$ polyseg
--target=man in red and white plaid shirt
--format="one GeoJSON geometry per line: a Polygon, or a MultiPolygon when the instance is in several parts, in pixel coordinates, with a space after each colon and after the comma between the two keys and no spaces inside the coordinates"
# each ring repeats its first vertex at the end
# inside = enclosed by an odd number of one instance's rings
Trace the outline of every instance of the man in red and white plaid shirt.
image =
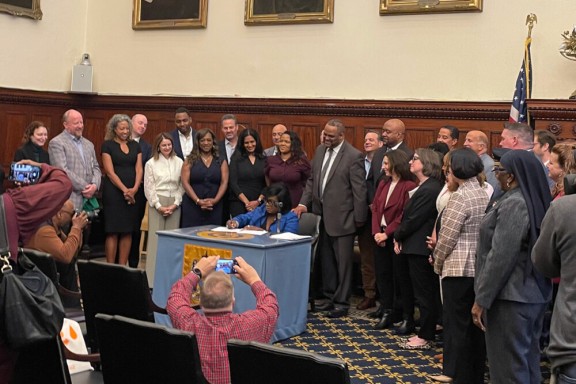
{"type": "Polygon", "coordinates": [[[205,377],[211,384],[221,384],[230,383],[230,376],[227,349],[227,341],[232,338],[249,341],[270,342],[279,314],[279,309],[276,296],[261,280],[256,270],[241,257],[236,257],[237,264],[234,268],[239,279],[250,286],[256,298],[256,309],[239,314],[232,313],[234,302],[234,289],[230,276],[220,271],[214,272],[219,256],[200,258],[193,271],[174,284],[168,299],[167,310],[173,325],[179,329],[195,333],[198,341],[202,370],[205,377]],[[204,278],[200,299],[200,306],[205,314],[201,315],[190,306],[190,296],[197,286],[201,278],[204,278]]]}

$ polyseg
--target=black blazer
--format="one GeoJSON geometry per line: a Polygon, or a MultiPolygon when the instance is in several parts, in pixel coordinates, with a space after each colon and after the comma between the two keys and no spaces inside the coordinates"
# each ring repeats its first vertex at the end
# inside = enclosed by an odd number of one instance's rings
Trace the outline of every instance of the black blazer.
{"type": "Polygon", "coordinates": [[[412,196],[407,203],[404,209],[402,220],[394,235],[395,240],[402,243],[402,253],[428,256],[432,252],[427,248],[426,237],[431,235],[438,212],[436,208],[436,200],[442,188],[442,184],[439,180],[432,178],[428,178],[418,189],[412,196]]]}
{"type": "MultiPolygon", "coordinates": [[[[377,150],[374,154],[369,171],[368,172],[366,181],[367,185],[368,193],[368,203],[371,204],[373,200],[378,184],[382,180],[381,176],[382,172],[381,170],[384,156],[389,149],[386,145],[377,150]]],[[[411,159],[414,153],[406,144],[404,140],[397,149],[402,151],[411,159]]]]}
{"type": "Polygon", "coordinates": [[[152,156],[152,146],[142,138],[140,138],[139,143],[141,148],[142,154],[142,166],[144,167],[146,163],[152,156]]]}
{"type": "MultiPolygon", "coordinates": [[[[227,156],[226,149],[226,142],[224,138],[223,140],[219,141],[218,144],[218,149],[220,158],[226,159],[229,165],[231,162],[231,157],[230,160],[227,156]]],[[[234,152],[234,150],[232,153],[233,156],[234,152]]]]}
{"type": "MultiPolygon", "coordinates": [[[[173,140],[173,148],[177,156],[181,158],[183,160],[185,160],[180,142],[178,128],[174,129],[171,133],[173,140]]],[[[191,133],[194,143],[194,145],[196,145],[195,141],[195,137],[196,131],[193,129],[191,129],[191,133]]]]}

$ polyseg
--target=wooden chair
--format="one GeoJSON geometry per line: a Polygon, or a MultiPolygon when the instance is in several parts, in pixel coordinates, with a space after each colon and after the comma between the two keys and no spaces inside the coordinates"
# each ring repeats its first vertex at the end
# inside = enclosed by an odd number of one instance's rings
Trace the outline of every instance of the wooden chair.
{"type": "Polygon", "coordinates": [[[146,204],[144,217],[141,223],[141,229],[140,227],[141,235],[140,239],[139,250],[140,260],[145,260],[147,255],[147,242],[149,234],[148,232],[149,226],[148,227],[149,208],[149,204],[146,204]]]}
{"type": "Polygon", "coordinates": [[[227,345],[228,355],[230,366],[231,382],[235,384],[259,384],[263,383],[286,384],[296,383],[301,384],[315,384],[319,383],[342,384],[350,384],[350,378],[347,363],[339,359],[326,357],[310,352],[286,348],[252,341],[245,341],[230,339],[227,345]]]}
{"type": "Polygon", "coordinates": [[[154,312],[166,314],[166,310],[155,305],[152,299],[145,271],[118,265],[93,261],[79,260],[78,265],[87,332],[86,342],[92,351],[97,351],[98,347],[97,333],[95,331],[94,319],[97,313],[102,313],[112,315],[120,315],[144,321],[154,322],[154,312]]]}
{"type": "Polygon", "coordinates": [[[99,336],[102,367],[104,377],[106,384],[145,383],[206,383],[202,372],[196,337],[193,333],[178,330],[159,325],[120,316],[112,316],[98,313],[95,320],[96,328],[99,336]]]}

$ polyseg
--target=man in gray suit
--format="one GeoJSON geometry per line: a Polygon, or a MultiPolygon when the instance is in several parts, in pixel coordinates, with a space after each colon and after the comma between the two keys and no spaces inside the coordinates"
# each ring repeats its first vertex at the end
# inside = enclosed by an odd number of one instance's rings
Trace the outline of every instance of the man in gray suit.
{"type": "Polygon", "coordinates": [[[50,141],[48,150],[52,165],[61,168],[65,170],[73,185],[73,190],[70,198],[74,204],[75,209],[80,210],[83,208],[84,200],[94,197],[100,185],[102,175],[96,157],[93,143],[82,137],[84,127],[82,113],[72,109],[65,112],[62,119],[64,128],[63,132],[56,136],[50,141]]]}
{"type": "Polygon", "coordinates": [[[278,150],[277,146],[282,135],[284,133],[287,131],[287,127],[285,125],[281,124],[276,124],[272,129],[272,136],[273,146],[269,148],[266,148],[264,151],[265,156],[273,156],[277,154],[278,150]]]}
{"type": "Polygon", "coordinates": [[[313,213],[321,216],[318,248],[322,274],[322,293],[327,299],[316,305],[319,310],[330,310],[329,317],[347,316],[352,285],[353,245],[357,229],[367,221],[367,210],[364,155],[345,140],[345,126],[340,120],[332,119],[325,126],[323,132],[323,143],[317,147],[312,163],[312,174],[308,180],[299,205],[293,211],[299,216],[310,209],[313,213]]]}

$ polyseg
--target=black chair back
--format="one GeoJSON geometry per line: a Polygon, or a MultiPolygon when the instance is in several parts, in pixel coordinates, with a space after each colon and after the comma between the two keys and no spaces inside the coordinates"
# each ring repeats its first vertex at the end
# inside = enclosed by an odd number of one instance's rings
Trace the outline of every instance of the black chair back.
{"type": "Polygon", "coordinates": [[[262,383],[289,384],[295,383],[304,384],[328,383],[333,384],[350,384],[350,378],[347,363],[339,359],[325,357],[314,353],[292,349],[251,341],[244,341],[232,339],[228,341],[227,347],[230,366],[231,382],[235,384],[258,384],[262,383]]]}
{"type": "MultiPolygon", "coordinates": [[[[67,318],[80,322],[84,322],[84,312],[80,303],[81,294],[77,289],[77,284],[74,284],[74,290],[67,289],[60,284],[61,277],[58,271],[58,265],[51,254],[33,249],[24,248],[22,251],[54,284],[56,287],[65,309],[67,318]]],[[[66,266],[67,270],[68,268],[75,269],[75,261],[73,261],[70,266],[66,266]]],[[[71,278],[75,279],[77,275],[73,272],[71,278]]]]}
{"type": "Polygon", "coordinates": [[[178,330],[155,324],[119,316],[113,316],[98,314],[95,321],[99,337],[102,369],[106,384],[145,383],[206,383],[201,370],[200,360],[196,338],[193,333],[178,330]]]}
{"type": "Polygon", "coordinates": [[[92,347],[92,352],[97,351],[98,345],[97,334],[95,330],[94,319],[97,313],[102,313],[112,315],[119,315],[140,320],[154,322],[150,291],[145,271],[118,265],[84,260],[78,260],[78,269],[80,280],[82,296],[86,321],[87,336],[86,341],[88,346],[92,347]]]}
{"type": "MultiPolygon", "coordinates": [[[[68,368],[65,349],[60,336],[56,336],[53,340],[37,343],[20,352],[19,353],[11,384],[43,384],[47,383],[54,384],[99,384],[104,383],[102,373],[98,371],[86,371],[70,375],[68,368]]],[[[80,357],[88,357],[90,355],[76,355],[80,357]]],[[[85,361],[88,359],[80,358],[78,360],[85,361]]]]}

